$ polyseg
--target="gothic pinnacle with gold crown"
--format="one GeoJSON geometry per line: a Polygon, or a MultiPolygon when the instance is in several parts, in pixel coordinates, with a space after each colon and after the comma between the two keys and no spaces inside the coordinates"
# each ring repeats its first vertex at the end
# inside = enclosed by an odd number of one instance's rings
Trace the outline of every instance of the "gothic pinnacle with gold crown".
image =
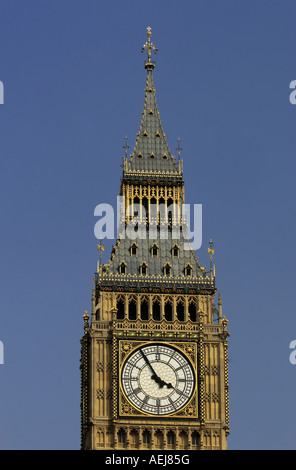
{"type": "Polygon", "coordinates": [[[151,40],[150,38],[152,34],[150,25],[147,28],[147,35],[148,39],[144,45],[143,44],[142,51],[140,52],[145,52],[143,51],[147,50],[148,59],[145,63],[145,68],[149,70],[153,70],[154,66],[155,68],[155,64],[151,59],[151,53],[153,50],[156,54],[158,50],[151,40]]]}

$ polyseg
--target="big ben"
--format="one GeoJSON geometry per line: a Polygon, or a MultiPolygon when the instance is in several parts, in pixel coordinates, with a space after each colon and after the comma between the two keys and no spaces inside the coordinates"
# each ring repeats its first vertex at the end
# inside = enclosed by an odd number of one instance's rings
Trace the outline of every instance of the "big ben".
{"type": "Polygon", "coordinates": [[[81,448],[87,450],[127,449],[132,450],[223,450],[227,448],[227,437],[229,433],[228,360],[228,340],[227,319],[222,314],[221,292],[217,295],[215,269],[212,264],[213,244],[209,245],[210,269],[201,266],[195,250],[190,247],[186,222],[182,209],[185,203],[185,192],[183,176],[183,163],[178,146],[178,159],[170,151],[157,106],[153,74],[155,66],[152,56],[157,50],[151,39],[151,28],[147,27],[147,40],[142,49],[147,56],[145,63],[146,76],[145,97],[139,130],[132,153],[123,157],[119,196],[121,201],[119,230],[108,263],[99,263],[92,292],[92,311],[84,314],[84,331],[81,342],[81,448]]]}

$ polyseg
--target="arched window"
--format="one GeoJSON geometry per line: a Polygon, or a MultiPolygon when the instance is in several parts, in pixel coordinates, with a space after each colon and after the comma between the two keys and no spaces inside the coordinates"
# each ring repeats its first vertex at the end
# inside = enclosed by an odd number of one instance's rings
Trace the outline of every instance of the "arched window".
{"type": "Polygon", "coordinates": [[[122,298],[119,298],[117,301],[117,319],[124,319],[125,312],[125,308],[124,301],[122,298]]]}
{"type": "Polygon", "coordinates": [[[155,224],[157,220],[157,202],[155,198],[153,196],[150,201],[150,207],[149,220],[151,223],[155,224]]]}
{"type": "Polygon", "coordinates": [[[193,431],[195,432],[192,432],[191,438],[192,442],[192,445],[197,446],[199,443],[199,433],[197,431],[193,431]]]}
{"type": "Polygon", "coordinates": [[[136,429],[132,429],[130,432],[130,443],[133,448],[137,448],[139,443],[139,434],[137,430],[136,429]]]}
{"type": "Polygon", "coordinates": [[[188,309],[189,311],[189,317],[192,322],[196,322],[197,317],[196,312],[196,306],[194,302],[190,302],[189,305],[188,309]]]}
{"type": "Polygon", "coordinates": [[[135,242],[131,245],[130,250],[131,257],[132,256],[137,256],[138,251],[137,244],[135,242]]]}
{"type": "Polygon", "coordinates": [[[143,444],[149,444],[150,442],[150,434],[148,430],[144,430],[143,433],[143,444]]]}
{"type": "Polygon", "coordinates": [[[168,262],[164,267],[164,275],[168,277],[171,275],[171,267],[168,262]]]}
{"type": "Polygon", "coordinates": [[[156,448],[162,448],[164,439],[163,438],[163,432],[161,430],[157,430],[155,433],[155,444],[156,448]]]}
{"type": "Polygon", "coordinates": [[[160,321],[161,317],[161,313],[159,300],[156,299],[153,303],[153,319],[156,321],[160,321]]]}
{"type": "Polygon", "coordinates": [[[141,320],[148,320],[149,318],[149,314],[148,301],[145,297],[141,302],[141,320]]]}
{"type": "Polygon", "coordinates": [[[179,435],[179,443],[180,449],[186,449],[188,445],[188,436],[186,432],[185,431],[181,431],[179,435]]]}
{"type": "Polygon", "coordinates": [[[161,223],[165,223],[166,219],[166,205],[165,200],[162,196],[159,200],[158,208],[159,214],[159,220],[161,223]]]}
{"type": "Polygon", "coordinates": [[[154,243],[151,248],[151,256],[153,257],[157,257],[158,255],[158,247],[156,243],[154,243]]]}
{"type": "Polygon", "coordinates": [[[173,314],[172,305],[168,300],[165,305],[165,319],[168,321],[172,321],[173,314]]]}
{"type": "Polygon", "coordinates": [[[124,262],[122,262],[119,267],[119,273],[122,274],[126,274],[126,263],[124,262]]]}
{"type": "Polygon", "coordinates": [[[122,429],[121,428],[118,432],[118,443],[123,444],[125,444],[126,440],[126,432],[122,429]]]}
{"type": "Polygon", "coordinates": [[[173,213],[173,201],[170,197],[167,201],[168,220],[169,225],[170,224],[172,223],[173,213]]]}
{"type": "Polygon", "coordinates": [[[144,276],[146,276],[148,272],[147,268],[147,264],[144,262],[143,262],[140,267],[140,274],[144,276]]]}
{"type": "Polygon", "coordinates": [[[129,306],[128,310],[129,320],[136,320],[137,318],[137,305],[135,299],[131,299],[129,302],[129,306]]]}
{"type": "Polygon", "coordinates": [[[179,248],[177,244],[175,244],[172,249],[172,254],[173,258],[178,258],[179,256],[179,248]]]}
{"type": "Polygon", "coordinates": [[[182,322],[185,320],[184,308],[184,304],[181,302],[180,301],[177,305],[177,319],[182,322]]]}
{"type": "Polygon", "coordinates": [[[135,198],[134,196],[133,203],[133,211],[132,218],[134,218],[139,217],[140,201],[138,196],[136,196],[135,198]]]}
{"type": "Polygon", "coordinates": [[[169,431],[167,434],[167,443],[170,445],[174,445],[175,441],[175,435],[173,431],[169,431]]]}
{"type": "Polygon", "coordinates": [[[143,197],[142,200],[142,220],[145,222],[147,220],[148,214],[148,201],[147,197],[143,197]]]}
{"type": "Polygon", "coordinates": [[[192,276],[192,268],[190,264],[187,264],[185,268],[185,276],[192,276]]]}

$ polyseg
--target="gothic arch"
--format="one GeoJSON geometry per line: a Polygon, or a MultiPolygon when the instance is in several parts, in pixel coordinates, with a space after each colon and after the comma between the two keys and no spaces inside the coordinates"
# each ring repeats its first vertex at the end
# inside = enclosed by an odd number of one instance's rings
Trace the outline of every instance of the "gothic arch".
{"type": "Polygon", "coordinates": [[[152,306],[153,318],[156,321],[160,321],[161,319],[161,302],[158,296],[156,296],[153,300],[152,306]]]}
{"type": "Polygon", "coordinates": [[[149,299],[145,296],[144,296],[141,298],[140,311],[141,320],[149,320],[149,299]]]}
{"type": "Polygon", "coordinates": [[[180,322],[184,322],[185,320],[185,307],[184,302],[180,297],[177,301],[176,312],[177,318],[180,322]]]}
{"type": "Polygon", "coordinates": [[[168,298],[165,302],[164,311],[165,319],[168,321],[173,321],[173,307],[171,299],[168,298]]]}
{"type": "Polygon", "coordinates": [[[137,318],[137,301],[135,297],[133,296],[132,295],[129,299],[128,308],[128,316],[129,320],[136,320],[137,318]]]}

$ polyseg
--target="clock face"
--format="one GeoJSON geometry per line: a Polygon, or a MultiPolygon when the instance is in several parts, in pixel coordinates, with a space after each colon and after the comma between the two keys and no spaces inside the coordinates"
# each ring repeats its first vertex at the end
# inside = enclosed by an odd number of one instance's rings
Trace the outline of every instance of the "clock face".
{"type": "Polygon", "coordinates": [[[121,382],[123,390],[128,400],[132,404],[139,410],[152,415],[163,415],[175,413],[186,405],[191,397],[195,387],[195,375],[190,361],[176,348],[162,344],[151,344],[149,345],[144,345],[137,349],[128,356],[123,365],[121,376],[121,382]]]}

